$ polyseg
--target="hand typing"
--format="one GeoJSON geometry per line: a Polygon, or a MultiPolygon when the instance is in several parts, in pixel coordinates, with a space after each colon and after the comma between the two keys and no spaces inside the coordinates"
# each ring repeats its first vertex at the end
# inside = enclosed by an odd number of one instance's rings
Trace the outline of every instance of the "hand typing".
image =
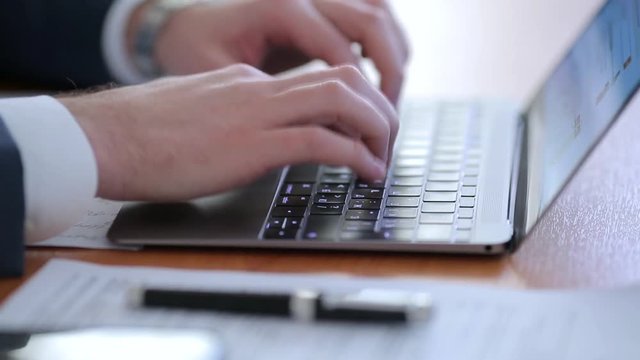
{"type": "MultiPolygon", "coordinates": [[[[330,65],[350,64],[356,66],[361,58],[352,51],[352,42],[360,43],[364,55],[372,59],[381,75],[381,90],[393,103],[397,101],[403,82],[403,70],[409,54],[409,48],[405,35],[385,0],[247,0],[206,3],[195,5],[178,12],[171,18],[159,36],[155,49],[158,64],[169,74],[187,74],[216,69],[236,63],[246,63],[270,73],[278,72],[314,59],[324,60],[330,65]]],[[[137,19],[134,15],[129,29],[136,29],[137,19]]]]}
{"type": "Polygon", "coordinates": [[[343,66],[290,77],[273,77],[248,65],[233,65],[219,70],[190,76],[166,78],[142,85],[121,88],[88,95],[60,99],[76,118],[88,137],[97,158],[99,177],[98,197],[120,200],[149,200],[166,201],[187,199],[222,191],[250,182],[272,169],[285,165],[312,162],[351,167],[362,177],[372,180],[385,177],[386,164],[399,126],[392,104],[352,66],[343,66]]]}

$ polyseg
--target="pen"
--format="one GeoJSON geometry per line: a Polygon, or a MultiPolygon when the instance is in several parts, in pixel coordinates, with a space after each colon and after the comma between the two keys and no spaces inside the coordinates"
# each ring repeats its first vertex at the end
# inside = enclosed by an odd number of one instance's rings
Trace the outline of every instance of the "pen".
{"type": "Polygon", "coordinates": [[[134,302],[139,306],[147,308],[167,308],[191,310],[204,310],[259,315],[283,316],[302,321],[331,320],[373,322],[404,322],[421,320],[427,317],[432,306],[431,296],[427,293],[376,289],[366,289],[343,293],[332,294],[310,290],[299,290],[286,293],[211,291],[201,291],[174,289],[145,288],[136,290],[134,302]]]}

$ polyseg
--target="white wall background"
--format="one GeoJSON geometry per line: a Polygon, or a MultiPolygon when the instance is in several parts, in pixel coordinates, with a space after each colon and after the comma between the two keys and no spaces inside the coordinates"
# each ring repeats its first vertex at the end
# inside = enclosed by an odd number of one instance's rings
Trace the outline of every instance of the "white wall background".
{"type": "Polygon", "coordinates": [[[487,96],[507,98],[521,103],[531,97],[537,86],[560,59],[568,47],[604,1],[600,0],[393,0],[393,4],[409,35],[413,48],[413,57],[410,66],[405,95],[448,96],[468,97],[487,96]]]}

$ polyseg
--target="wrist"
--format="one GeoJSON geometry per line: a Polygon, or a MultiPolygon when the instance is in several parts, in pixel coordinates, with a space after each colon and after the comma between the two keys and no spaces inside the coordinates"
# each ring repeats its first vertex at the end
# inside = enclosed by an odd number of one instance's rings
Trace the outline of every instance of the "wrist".
{"type": "MultiPolygon", "coordinates": [[[[122,109],[116,111],[114,105],[110,106],[99,98],[92,95],[81,96],[63,97],[56,99],[66,107],[84,133],[93,152],[95,158],[97,170],[97,196],[107,198],[113,198],[114,193],[111,189],[115,188],[109,179],[114,177],[110,174],[115,174],[118,166],[113,162],[117,157],[118,146],[123,146],[117,141],[112,141],[114,136],[110,124],[117,122],[118,118],[122,117],[122,109]]],[[[122,143],[127,143],[123,138],[122,143]]]]}
{"type": "Polygon", "coordinates": [[[163,75],[167,70],[161,64],[157,49],[161,37],[166,31],[176,14],[204,0],[149,0],[140,5],[132,14],[131,19],[127,28],[127,45],[130,57],[138,70],[148,78],[154,78],[163,75]]]}

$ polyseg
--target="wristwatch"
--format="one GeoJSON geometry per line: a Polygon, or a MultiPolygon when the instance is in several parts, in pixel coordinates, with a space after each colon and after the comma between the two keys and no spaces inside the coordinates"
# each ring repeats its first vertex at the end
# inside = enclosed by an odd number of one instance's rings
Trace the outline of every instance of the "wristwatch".
{"type": "Polygon", "coordinates": [[[150,78],[161,76],[163,72],[156,60],[154,56],[154,49],[158,35],[166,24],[172,14],[187,7],[204,1],[202,0],[155,0],[142,15],[141,22],[134,39],[133,59],[135,65],[144,76],[150,78]]]}

